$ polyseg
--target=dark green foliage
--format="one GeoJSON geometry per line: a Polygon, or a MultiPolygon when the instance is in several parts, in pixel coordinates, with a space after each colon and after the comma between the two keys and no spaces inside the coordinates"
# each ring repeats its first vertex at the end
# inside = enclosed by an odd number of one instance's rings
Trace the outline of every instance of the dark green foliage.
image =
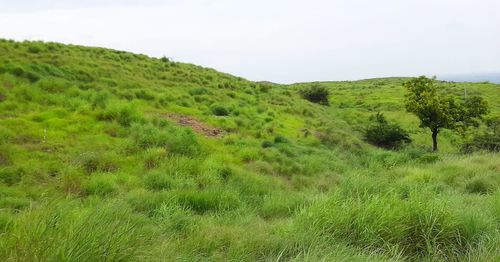
{"type": "Polygon", "coordinates": [[[267,148],[272,147],[274,146],[273,142],[269,141],[265,140],[267,141],[263,141],[261,145],[262,148],[267,148]]]}
{"type": "Polygon", "coordinates": [[[437,84],[435,78],[430,79],[424,76],[422,76],[403,83],[408,91],[406,98],[406,107],[407,111],[415,114],[420,120],[420,126],[425,127],[430,129],[432,133],[433,143],[433,150],[437,151],[437,135],[441,129],[457,129],[462,130],[470,126],[477,126],[478,122],[487,111],[487,103],[481,97],[473,96],[462,101],[444,91],[443,87],[437,84]]]}
{"type": "Polygon", "coordinates": [[[474,134],[472,138],[468,141],[463,144],[461,149],[464,152],[470,153],[475,151],[484,150],[494,152],[500,152],[500,117],[495,118],[490,118],[486,120],[486,130],[481,133],[474,134]]]}
{"type": "Polygon", "coordinates": [[[288,139],[281,135],[277,135],[276,137],[275,135],[274,142],[275,143],[288,143],[289,141],[288,139]]]}
{"type": "Polygon", "coordinates": [[[408,133],[397,124],[392,124],[387,121],[385,117],[382,113],[378,113],[370,117],[372,124],[366,129],[364,134],[365,140],[374,145],[381,147],[390,149],[394,149],[399,147],[405,144],[412,143],[408,133]]]}
{"type": "Polygon", "coordinates": [[[491,192],[494,190],[494,186],[491,183],[484,179],[478,178],[480,179],[475,179],[466,184],[466,191],[470,193],[482,194],[486,194],[491,192]]]}
{"type": "Polygon", "coordinates": [[[311,102],[316,103],[323,105],[329,105],[329,91],[326,87],[316,84],[315,85],[299,90],[300,95],[305,99],[311,102]]]}
{"type": "Polygon", "coordinates": [[[147,90],[142,89],[140,90],[135,92],[135,96],[136,98],[145,100],[150,101],[154,100],[156,97],[155,95],[147,90]]]}
{"type": "Polygon", "coordinates": [[[189,94],[193,96],[197,96],[205,94],[209,93],[207,92],[209,91],[205,88],[194,88],[190,90],[189,89],[189,94]]]}
{"type": "Polygon", "coordinates": [[[216,116],[228,116],[230,112],[229,111],[227,108],[221,105],[213,105],[211,108],[212,113],[216,116]]]}
{"type": "Polygon", "coordinates": [[[2,167],[0,165],[0,182],[2,182],[8,185],[13,185],[21,181],[22,177],[25,172],[23,168],[2,167]]]}
{"type": "Polygon", "coordinates": [[[202,213],[212,211],[221,211],[235,209],[240,205],[240,201],[236,193],[230,192],[211,190],[207,191],[182,191],[178,193],[176,197],[178,198],[179,203],[197,212],[202,213]]]}

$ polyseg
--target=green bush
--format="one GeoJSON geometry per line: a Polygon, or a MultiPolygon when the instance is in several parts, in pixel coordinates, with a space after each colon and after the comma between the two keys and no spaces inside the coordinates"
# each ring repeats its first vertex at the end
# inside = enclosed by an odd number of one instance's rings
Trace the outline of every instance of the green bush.
{"type": "Polygon", "coordinates": [[[391,124],[387,121],[382,113],[378,113],[370,118],[373,122],[365,131],[364,137],[366,141],[374,145],[381,147],[390,149],[394,149],[411,142],[411,140],[408,133],[397,124],[391,124]]]}
{"type": "Polygon", "coordinates": [[[269,148],[274,146],[273,142],[265,140],[265,141],[262,142],[261,145],[262,148],[269,148]]]}
{"type": "Polygon", "coordinates": [[[209,93],[207,92],[209,91],[205,88],[203,88],[199,87],[201,88],[196,88],[190,89],[188,93],[192,96],[197,96],[205,94],[209,93]]]}
{"type": "Polygon", "coordinates": [[[315,85],[299,90],[299,94],[305,99],[311,102],[323,105],[329,105],[329,91],[326,87],[316,84],[315,85]]]}
{"type": "Polygon", "coordinates": [[[288,139],[281,135],[277,135],[276,137],[275,135],[274,142],[274,143],[278,143],[276,144],[283,143],[288,143],[289,141],[288,139]]]}
{"type": "Polygon", "coordinates": [[[211,107],[211,109],[212,113],[216,116],[225,116],[229,115],[229,111],[226,107],[219,105],[215,105],[211,107]]]}
{"type": "Polygon", "coordinates": [[[475,134],[472,139],[464,143],[461,148],[462,152],[470,153],[475,151],[484,150],[492,152],[500,152],[500,117],[495,118],[491,118],[486,120],[486,129],[484,132],[475,134]]]}

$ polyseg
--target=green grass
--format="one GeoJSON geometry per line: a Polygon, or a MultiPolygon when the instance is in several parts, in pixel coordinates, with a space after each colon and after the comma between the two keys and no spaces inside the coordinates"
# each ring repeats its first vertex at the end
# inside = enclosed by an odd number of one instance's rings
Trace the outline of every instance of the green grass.
{"type": "MultiPolygon", "coordinates": [[[[172,260],[239,261],[494,261],[500,260],[500,158],[498,153],[477,152],[472,154],[459,153],[465,138],[446,129],[439,134],[440,153],[431,152],[431,133],[418,127],[418,119],[404,110],[404,78],[391,78],[321,83],[330,93],[328,106],[312,103],[302,98],[299,90],[310,87],[311,83],[284,85],[254,82],[198,66],[119,51],[53,43],[0,41],[0,261],[168,261],[172,260]],[[370,116],[379,112],[408,131],[413,143],[395,151],[378,148],[364,141],[364,132],[370,124],[370,116]],[[224,136],[208,137],[168,118],[172,113],[189,116],[201,125],[224,131],[224,136]]],[[[488,83],[445,83],[459,96],[466,85],[469,94],[480,94],[489,102],[490,116],[500,116],[500,85],[488,83]]]]}

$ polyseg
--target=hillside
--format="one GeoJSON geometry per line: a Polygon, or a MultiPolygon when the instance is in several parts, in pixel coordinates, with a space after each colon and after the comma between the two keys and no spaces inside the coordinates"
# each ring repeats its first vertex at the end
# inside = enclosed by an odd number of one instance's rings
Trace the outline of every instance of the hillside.
{"type": "MultiPolygon", "coordinates": [[[[49,43],[0,40],[0,261],[169,261],[173,260],[244,261],[388,261],[425,260],[500,261],[500,156],[496,153],[478,152],[471,154],[460,153],[461,136],[445,129],[440,133],[440,153],[431,153],[430,131],[418,127],[418,119],[404,110],[404,77],[320,83],[330,90],[330,106],[322,106],[302,99],[298,91],[312,83],[285,85],[250,81],[199,66],[107,49],[49,43]],[[381,112],[410,132],[413,143],[400,150],[384,150],[363,141],[363,132],[375,112],[381,112]]],[[[500,85],[489,83],[448,83],[450,90],[461,96],[465,85],[469,95],[480,94],[489,102],[490,116],[500,116],[500,85]]]]}

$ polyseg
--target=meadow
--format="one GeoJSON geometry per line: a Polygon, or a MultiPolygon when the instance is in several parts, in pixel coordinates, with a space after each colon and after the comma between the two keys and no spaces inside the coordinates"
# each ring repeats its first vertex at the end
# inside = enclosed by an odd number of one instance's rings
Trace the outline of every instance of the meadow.
{"type": "MultiPolygon", "coordinates": [[[[439,135],[440,150],[433,153],[430,130],[419,128],[418,118],[404,110],[405,77],[317,83],[329,89],[329,106],[312,103],[300,97],[300,90],[314,83],[286,85],[250,81],[200,66],[109,49],[52,43],[0,40],[0,261],[395,261],[500,261],[500,153],[481,150],[464,153],[461,145],[485,128],[484,124],[465,135],[445,129],[439,135]],[[366,142],[363,135],[372,115],[382,111],[389,121],[399,124],[408,131],[413,142],[397,150],[379,148],[366,142]]],[[[490,117],[500,117],[500,84],[485,83],[442,83],[459,96],[467,89],[468,95],[479,94],[488,101],[490,117]]]]}

